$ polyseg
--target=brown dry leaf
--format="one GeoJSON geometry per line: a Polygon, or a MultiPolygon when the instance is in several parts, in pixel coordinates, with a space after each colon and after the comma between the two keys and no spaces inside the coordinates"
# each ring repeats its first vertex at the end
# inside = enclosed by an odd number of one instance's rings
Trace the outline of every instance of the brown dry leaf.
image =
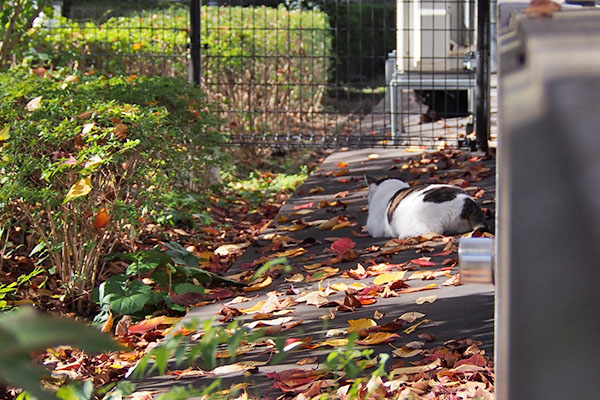
{"type": "Polygon", "coordinates": [[[101,332],[107,333],[111,331],[114,324],[114,321],[113,317],[112,312],[109,312],[109,317],[106,322],[102,325],[101,330],[101,332]]]}
{"type": "Polygon", "coordinates": [[[317,263],[306,265],[305,265],[302,267],[308,271],[316,270],[323,267],[325,264],[321,262],[317,262],[317,263]]]}
{"type": "Polygon", "coordinates": [[[441,284],[443,285],[441,286],[457,286],[462,284],[460,280],[460,274],[458,273],[454,275],[453,275],[441,284]]]}
{"type": "Polygon", "coordinates": [[[327,339],[324,341],[316,343],[315,346],[319,347],[324,346],[338,347],[342,347],[347,345],[349,341],[347,338],[342,338],[338,339],[327,339]]]}
{"type": "Polygon", "coordinates": [[[129,129],[128,125],[127,125],[123,123],[118,123],[115,127],[113,132],[116,137],[121,140],[125,140],[127,138],[128,134],[128,129],[129,129]]]}
{"type": "Polygon", "coordinates": [[[332,231],[341,229],[347,227],[353,226],[357,224],[355,224],[347,220],[333,226],[331,229],[332,231]]]}
{"type": "Polygon", "coordinates": [[[227,244],[219,246],[214,252],[214,254],[219,255],[217,256],[225,257],[231,254],[233,254],[250,246],[251,242],[248,241],[246,242],[234,244],[227,244]]]}
{"type": "Polygon", "coordinates": [[[312,188],[309,190],[309,194],[315,194],[324,192],[325,190],[324,188],[320,186],[315,186],[317,187],[312,188]]]}
{"type": "Polygon", "coordinates": [[[350,171],[346,168],[345,168],[343,169],[342,169],[333,173],[333,176],[338,177],[346,175],[348,175],[350,171]]]}
{"type": "Polygon", "coordinates": [[[344,191],[341,191],[334,194],[333,196],[334,200],[336,198],[343,198],[347,197],[350,193],[349,189],[344,191]]]}
{"type": "Polygon", "coordinates": [[[418,348],[417,349],[406,347],[408,346],[404,346],[400,348],[395,350],[394,350],[392,354],[396,357],[406,358],[410,358],[420,354],[424,351],[423,350],[418,348]]]}
{"type": "Polygon", "coordinates": [[[427,290],[436,289],[438,288],[438,285],[434,283],[431,284],[423,287],[419,287],[415,288],[413,287],[399,290],[398,293],[404,294],[418,292],[427,290]]]}
{"type": "Polygon", "coordinates": [[[295,220],[291,226],[283,227],[279,227],[278,229],[280,230],[293,232],[302,230],[309,226],[307,223],[300,219],[301,220],[295,220]]]}
{"type": "Polygon", "coordinates": [[[350,165],[347,162],[341,161],[339,163],[338,161],[337,167],[340,168],[346,168],[350,165]]]}
{"type": "Polygon", "coordinates": [[[313,364],[317,363],[318,358],[316,357],[306,357],[296,362],[297,365],[302,365],[313,364]]]}
{"type": "Polygon", "coordinates": [[[379,320],[383,319],[385,317],[385,313],[382,312],[378,310],[375,310],[374,313],[374,319],[379,320]]]}

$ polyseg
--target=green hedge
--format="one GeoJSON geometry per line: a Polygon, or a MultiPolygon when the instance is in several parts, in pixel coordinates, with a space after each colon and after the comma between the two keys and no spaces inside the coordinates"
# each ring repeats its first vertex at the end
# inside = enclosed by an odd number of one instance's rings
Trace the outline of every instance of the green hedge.
{"type": "Polygon", "coordinates": [[[0,224],[19,224],[32,233],[38,255],[44,254],[75,296],[93,287],[99,273],[101,257],[123,236],[135,239],[140,218],[156,219],[164,204],[176,193],[188,193],[191,188],[204,188],[207,184],[206,174],[211,166],[218,162],[220,135],[215,121],[199,90],[182,80],[171,78],[106,78],[37,70],[36,74],[26,71],[16,71],[0,74],[0,92],[4,94],[0,107],[0,224]]]}
{"type": "Polygon", "coordinates": [[[336,28],[336,34],[334,38],[334,45],[336,58],[334,78],[340,82],[358,82],[366,80],[378,79],[383,82],[382,78],[385,71],[385,61],[388,53],[395,49],[396,43],[396,5],[395,1],[382,2],[350,1],[340,2],[327,2],[323,7],[329,17],[331,25],[336,28]]]}
{"type": "MultiPolygon", "coordinates": [[[[288,10],[283,7],[226,7],[204,6],[202,18],[203,71],[204,87],[209,99],[221,105],[221,110],[228,119],[227,127],[240,132],[256,131],[267,133],[286,127],[288,131],[303,121],[308,120],[311,113],[320,110],[322,97],[329,78],[332,55],[332,37],[327,15],[319,10],[288,10]]],[[[81,70],[94,69],[102,73],[155,74],[188,77],[188,16],[186,8],[171,8],[170,10],[146,11],[132,17],[113,17],[100,24],[90,22],[80,23],[61,18],[58,27],[32,31],[34,45],[29,61],[48,57],[57,65],[78,66],[81,70]]]]}

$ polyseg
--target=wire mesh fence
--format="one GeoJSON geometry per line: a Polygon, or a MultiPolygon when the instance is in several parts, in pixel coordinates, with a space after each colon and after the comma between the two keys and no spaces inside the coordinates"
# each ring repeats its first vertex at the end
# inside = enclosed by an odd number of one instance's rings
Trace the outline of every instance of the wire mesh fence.
{"type": "Polygon", "coordinates": [[[436,147],[454,145],[472,131],[476,92],[475,66],[477,13],[474,0],[243,0],[208,0],[199,7],[199,1],[167,0],[104,0],[100,1],[64,0],[60,8],[62,16],[45,22],[47,33],[36,49],[63,63],[68,63],[85,70],[93,69],[101,72],[191,77],[190,60],[199,55],[196,73],[208,99],[216,105],[223,131],[231,144],[284,147],[305,146],[332,147],[356,147],[401,146],[436,147]],[[190,42],[190,34],[196,29],[200,38],[198,46],[190,42]]]}

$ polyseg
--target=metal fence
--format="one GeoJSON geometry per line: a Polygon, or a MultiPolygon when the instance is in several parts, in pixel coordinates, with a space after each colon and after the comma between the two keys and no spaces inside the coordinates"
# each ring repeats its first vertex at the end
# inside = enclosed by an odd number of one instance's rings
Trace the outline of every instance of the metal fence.
{"type": "MultiPolygon", "coordinates": [[[[206,2],[169,0],[104,0],[100,1],[64,0],[61,9],[64,18],[47,22],[54,38],[44,51],[54,51],[53,56],[82,68],[93,68],[114,73],[184,76],[199,82],[210,100],[217,104],[223,132],[228,134],[232,144],[286,147],[300,146],[347,147],[410,146],[427,147],[452,146],[465,139],[480,117],[476,99],[488,89],[476,90],[478,84],[488,85],[475,76],[480,70],[474,67],[487,62],[476,56],[486,44],[477,40],[478,4],[473,0],[210,0],[206,2]]],[[[476,128],[484,134],[489,128],[476,128]]]]}

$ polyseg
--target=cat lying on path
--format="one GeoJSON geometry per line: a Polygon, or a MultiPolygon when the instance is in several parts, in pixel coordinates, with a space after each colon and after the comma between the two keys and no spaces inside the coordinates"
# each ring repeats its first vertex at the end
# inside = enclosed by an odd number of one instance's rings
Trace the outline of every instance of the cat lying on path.
{"type": "Polygon", "coordinates": [[[484,214],[478,204],[461,188],[450,185],[438,184],[416,187],[411,187],[404,181],[397,179],[386,179],[377,181],[370,177],[365,176],[369,189],[368,199],[369,209],[367,227],[369,233],[373,238],[391,237],[400,239],[433,233],[448,235],[463,233],[473,230],[482,230],[487,231],[484,214]]]}

